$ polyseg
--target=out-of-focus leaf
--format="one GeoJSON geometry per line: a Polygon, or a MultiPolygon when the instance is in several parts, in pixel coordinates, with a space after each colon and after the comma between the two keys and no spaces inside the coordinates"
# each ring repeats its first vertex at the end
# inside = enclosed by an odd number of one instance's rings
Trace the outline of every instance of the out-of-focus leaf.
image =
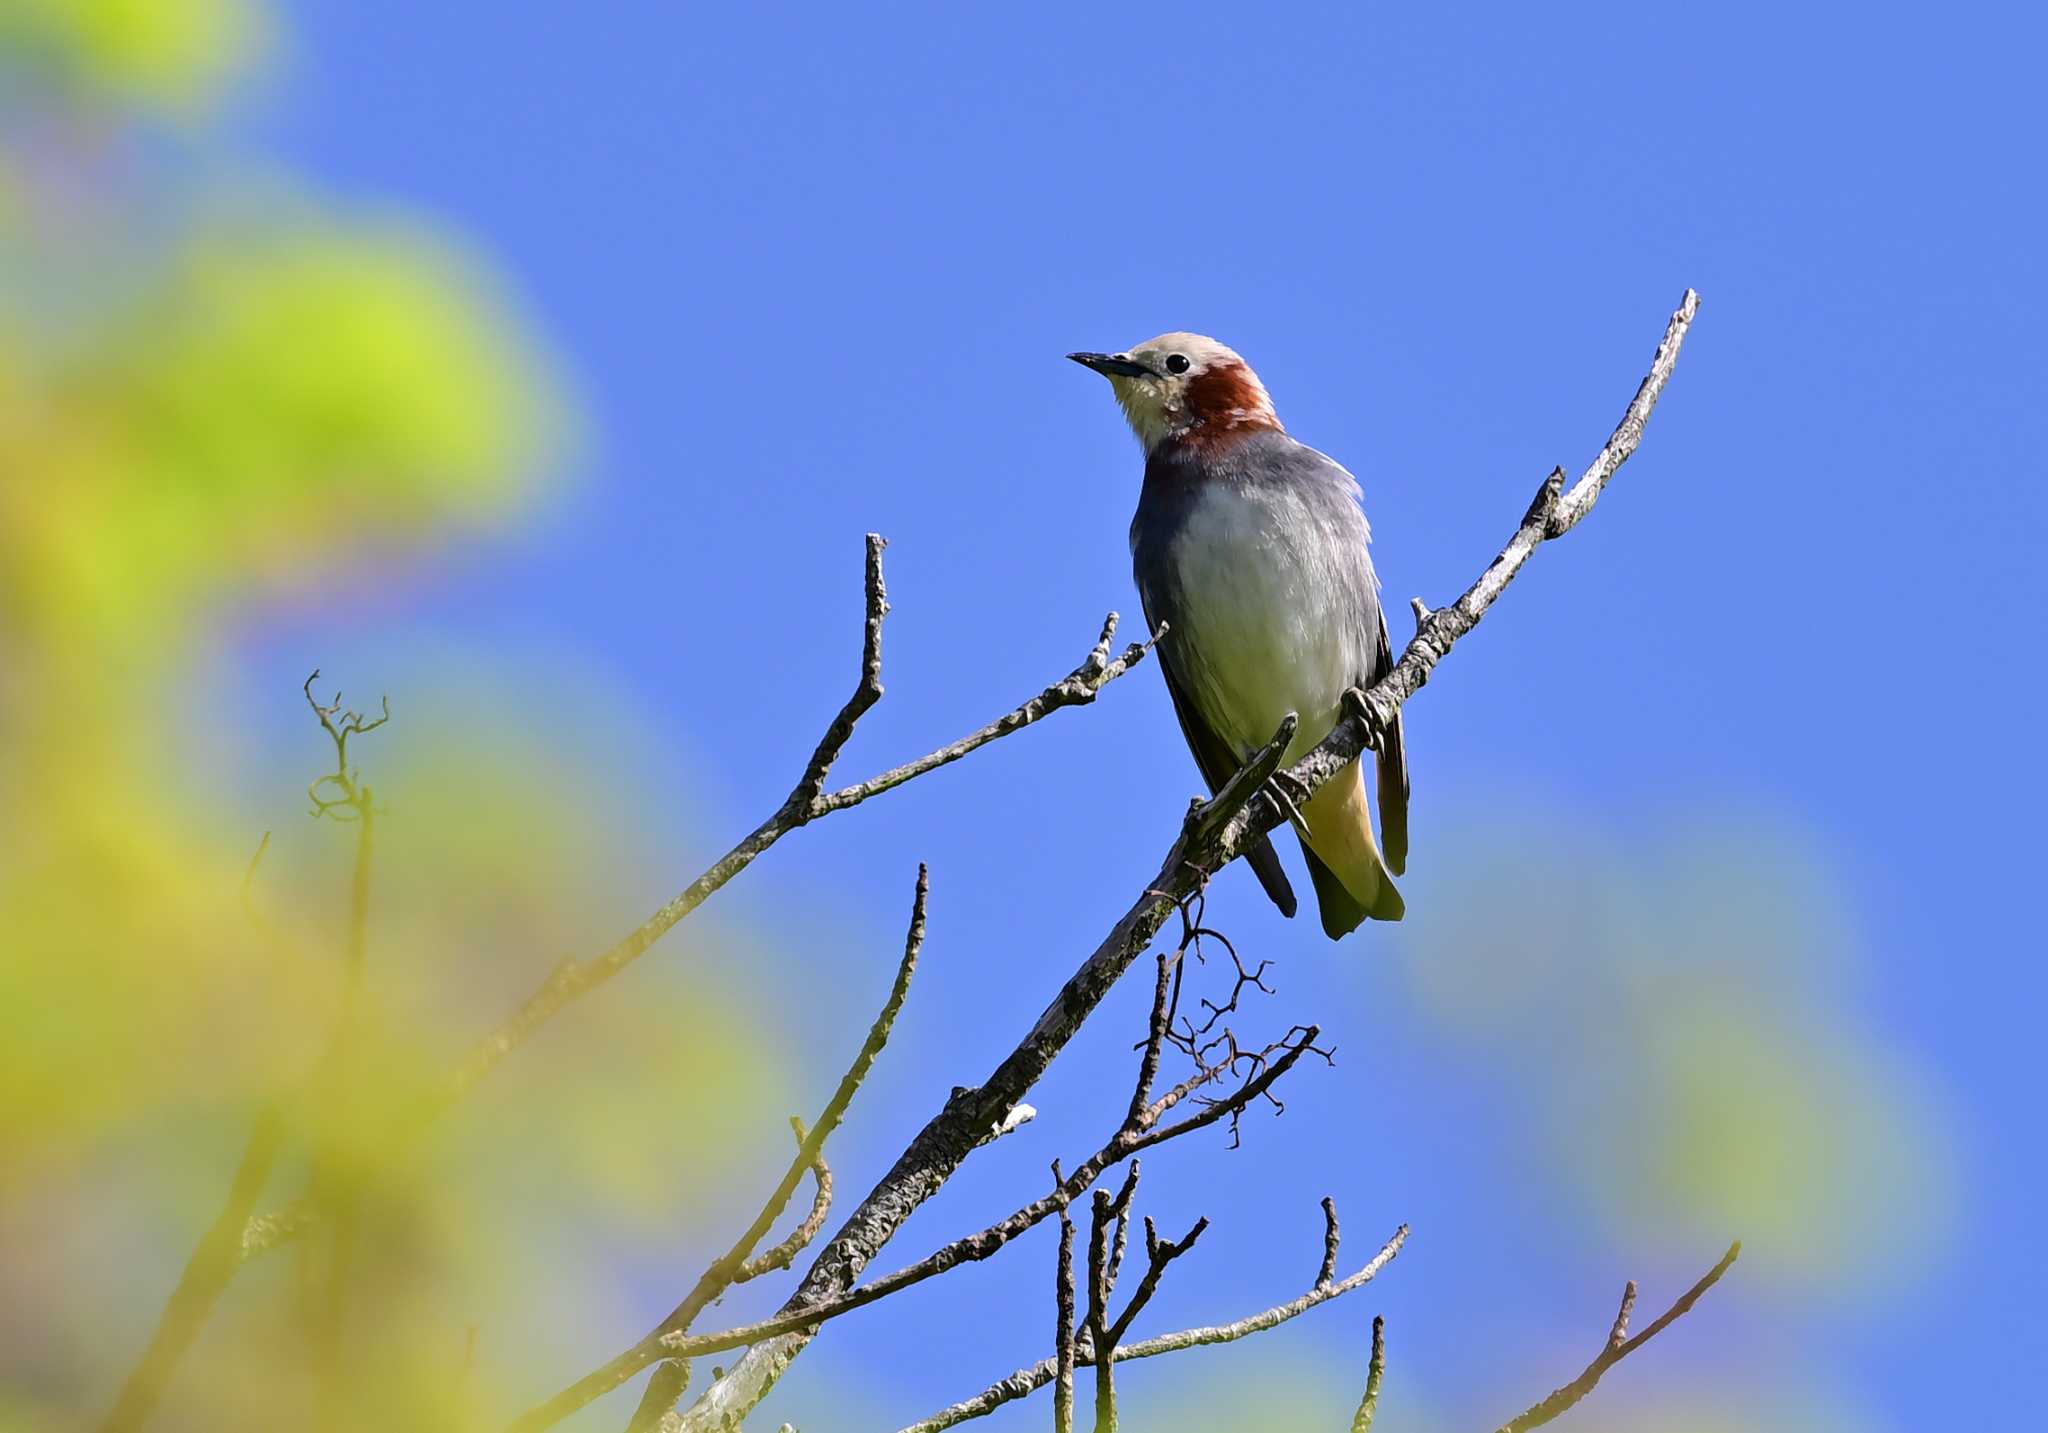
{"type": "Polygon", "coordinates": [[[81,99],[187,114],[204,106],[253,61],[262,44],[262,13],[247,0],[0,0],[0,58],[44,82],[69,87],[81,99]]]}

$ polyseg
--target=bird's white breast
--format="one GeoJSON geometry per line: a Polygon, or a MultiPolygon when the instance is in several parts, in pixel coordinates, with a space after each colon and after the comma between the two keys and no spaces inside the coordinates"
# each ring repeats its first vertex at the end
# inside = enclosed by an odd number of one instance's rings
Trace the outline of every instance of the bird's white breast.
{"type": "Polygon", "coordinates": [[[1323,517],[1285,487],[1242,488],[1219,482],[1205,486],[1174,546],[1173,558],[1182,607],[1181,620],[1167,641],[1178,644],[1191,695],[1215,729],[1243,756],[1270,738],[1285,713],[1295,711],[1302,722],[1288,756],[1290,761],[1320,740],[1338,720],[1343,693],[1360,678],[1359,613],[1345,610],[1358,579],[1338,580],[1337,564],[1368,567],[1361,514],[1353,542],[1338,541],[1323,517]]]}

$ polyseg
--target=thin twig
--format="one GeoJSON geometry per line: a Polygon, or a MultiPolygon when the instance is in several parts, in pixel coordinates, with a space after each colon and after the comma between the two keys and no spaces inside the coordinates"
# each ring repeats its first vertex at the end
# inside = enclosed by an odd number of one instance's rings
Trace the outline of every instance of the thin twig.
{"type": "Polygon", "coordinates": [[[1333,1277],[1340,1244],[1340,1227],[1333,1198],[1325,1196],[1321,1202],[1326,1224],[1323,1254],[1315,1282],[1317,1288],[1328,1283],[1333,1277]]]}
{"type": "Polygon", "coordinates": [[[1588,1396],[1606,1371],[1691,1309],[1700,1297],[1718,1282],[1740,1255],[1741,1243],[1737,1241],[1731,1245],[1719,1262],[1646,1329],[1632,1337],[1627,1337],[1627,1325],[1636,1297],[1636,1285],[1630,1280],[1625,1289],[1619,1311],[1607,1338],[1595,1358],[1578,1377],[1504,1424],[1496,1433],[1522,1433],[1547,1424],[1588,1396]]]}
{"type": "MultiPolygon", "coordinates": [[[[308,1196],[329,1216],[328,1257],[319,1309],[314,1313],[314,1341],[322,1384],[321,1427],[339,1427],[348,1391],[343,1354],[348,1302],[360,1232],[361,1182],[325,1139],[316,1148],[307,1183],[308,1196]]],[[[371,789],[357,782],[354,772],[336,775],[357,824],[341,1005],[327,1059],[329,1096],[338,1103],[348,1101],[359,1083],[363,1036],[363,1001],[376,810],[371,789]]],[[[388,703],[383,717],[365,726],[357,715],[338,731],[323,712],[322,720],[336,740],[338,762],[345,763],[347,735],[372,729],[388,719],[388,703]]],[[[333,815],[338,806],[330,806],[324,814],[333,815]]]]}
{"type": "MultiPolygon", "coordinates": [[[[821,786],[859,719],[880,697],[880,636],[888,605],[880,558],[886,540],[871,533],[866,538],[866,575],[861,676],[854,692],[833,719],[793,790],[777,810],[674,897],[609,949],[586,961],[569,956],[557,964],[537,989],[456,1067],[439,1096],[427,1103],[405,1135],[408,1140],[459,1099],[538,1029],[569,1005],[609,981],[785,835],[827,815],[852,808],[1027,727],[1064,708],[1091,704],[1105,687],[1141,663],[1164,630],[1111,656],[1118,614],[1107,614],[1097,643],[1073,671],[986,725],[924,756],[837,791],[825,792],[821,786]]],[[[243,1257],[254,1257],[297,1237],[316,1220],[317,1211],[296,1205],[254,1218],[242,1239],[243,1257]]]]}
{"type": "MultiPolygon", "coordinates": [[[[1015,1211],[1002,1221],[941,1247],[923,1259],[824,1302],[788,1309],[769,1319],[715,1333],[687,1336],[671,1333],[620,1356],[600,1372],[620,1381],[664,1354],[693,1356],[762,1343],[840,1317],[966,1262],[986,1259],[1041,1220],[1064,1208],[1115,1163],[1135,1153],[1213,1125],[1264,1095],[1312,1046],[1316,1027],[1308,1027],[1306,1033],[1284,1049],[1276,1060],[1227,1099],[1171,1125],[1159,1126],[1156,1121],[1202,1082],[1218,1077],[1224,1067],[1211,1067],[1198,1072],[1153,1103],[1145,1112],[1146,1124],[1138,1130],[1122,1130],[1078,1168],[1060,1189],[1015,1211]]],[[[555,1410],[559,1397],[524,1416],[512,1426],[520,1431],[548,1425],[536,1420],[544,1411],[566,1417],[555,1410]]],[[[606,1389],[593,1387],[596,1374],[573,1387],[592,1398],[606,1389]]]]}
{"type": "MultiPolygon", "coordinates": [[[[1205,1128],[1226,1117],[1233,1107],[1255,1100],[1306,1051],[1305,1043],[1289,1046],[1269,1068],[1225,1101],[1169,1126],[1148,1128],[1132,1136],[1120,1133],[1076,1169],[1063,1186],[975,1234],[952,1241],[917,1262],[855,1288],[827,1302],[779,1314],[769,1319],[719,1332],[685,1337],[668,1336],[625,1376],[664,1354],[695,1356],[749,1345],[837,1318],[961,1264],[986,1259],[1026,1230],[1066,1207],[1110,1166],[1131,1154],[1205,1128]]],[[[1202,1076],[1195,1076],[1153,1106],[1154,1117],[1188,1086],[1202,1076]]]]}
{"type": "Polygon", "coordinates": [[[1167,1266],[1193,1246],[1210,1224],[1206,1216],[1200,1217],[1187,1234],[1178,1242],[1160,1240],[1150,1216],[1144,1218],[1148,1259],[1148,1268],[1131,1300],[1108,1331],[1108,1345],[1112,1350],[1121,1343],[1131,1324],[1151,1299],[1167,1266]]]}
{"type": "MultiPolygon", "coordinates": [[[[1294,1299],[1229,1324],[1189,1328],[1116,1348],[1111,1356],[1118,1362],[1169,1354],[1196,1347],[1233,1342],[1280,1325],[1321,1304],[1366,1285],[1400,1251],[1409,1232],[1403,1224],[1368,1264],[1343,1280],[1314,1288],[1294,1299]]],[[[1049,1384],[1055,1376],[1054,1360],[1047,1359],[1018,1371],[974,1396],[904,1429],[900,1433],[933,1433],[988,1414],[1049,1384]]],[[[1077,1350],[1077,1363],[1092,1363],[1093,1348],[1077,1350]]]]}
{"type": "Polygon", "coordinates": [[[1104,1272],[1105,1276],[1104,1289],[1105,1301],[1114,1291],[1125,1251],[1133,1198],[1141,1176],[1141,1162],[1134,1158],[1127,1167],[1125,1181],[1117,1194],[1110,1202],[1110,1211],[1113,1216],[1113,1232],[1104,1272]]]}
{"type": "MultiPolygon", "coordinates": [[[[965,1263],[988,1259],[1012,1240],[1079,1197],[1111,1166],[1144,1150],[1211,1126],[1266,1093],[1311,1047],[1317,1030],[1311,1026],[1230,1098],[1168,1126],[1159,1119],[1202,1082],[1219,1077],[1224,1068],[1209,1066],[1151,1103],[1134,1126],[1127,1123],[1053,1191],[974,1234],[950,1242],[915,1263],[822,1301],[785,1309],[769,1319],[705,1334],[688,1334],[669,1319],[631,1348],[517,1419],[510,1427],[517,1433],[548,1427],[661,1358],[697,1356],[747,1346],[764,1346],[783,1335],[807,1331],[965,1263]]],[[[984,1139],[1006,1128],[999,1125],[983,1129],[984,1139]]]]}
{"type": "MultiPolygon", "coordinates": [[[[1419,689],[1457,640],[1472,630],[1540,545],[1569,531],[1592,509],[1611,478],[1637,449],[1648,420],[1671,375],[1700,303],[1696,292],[1688,289],[1669,321],[1651,364],[1617,427],[1594,460],[1567,492],[1560,469],[1548,475],[1510,541],[1457,601],[1418,618],[1417,631],[1393,667],[1371,690],[1360,694],[1356,707],[1316,748],[1287,771],[1293,785],[1312,793],[1375,741],[1401,707],[1419,689]]],[[[1268,828],[1279,823],[1277,813],[1261,812],[1268,828]]],[[[1236,840],[1224,843],[1233,856],[1243,848],[1236,840]]]]}
{"type": "MultiPolygon", "coordinates": [[[[222,1215],[197,1244],[141,1359],[102,1427],[109,1429],[137,1427],[146,1420],[219,1295],[244,1258],[252,1213],[282,1144],[285,1120],[276,1105],[268,1105],[255,1123],[222,1215]]],[[[373,834],[374,796],[348,761],[349,738],[378,729],[391,719],[387,697],[375,719],[344,708],[339,692],[331,703],[321,703],[311,689],[321,673],[316,669],[301,687],[305,700],[334,747],[336,769],[315,779],[308,790],[314,815],[358,823],[345,951],[343,1003],[332,1040],[320,1064],[345,1084],[357,1035],[365,955],[373,834]]],[[[323,1353],[332,1387],[339,1327],[354,1242],[353,1200],[333,1201],[344,1217],[337,1222],[323,1309],[323,1353]]],[[[252,893],[254,879],[270,847],[271,833],[266,830],[245,871],[240,891],[244,912],[260,934],[275,935],[256,910],[252,893]]],[[[316,1156],[314,1178],[320,1180],[324,1159],[316,1156]]],[[[329,1397],[326,1416],[336,1415],[329,1397]]]]}
{"type": "Polygon", "coordinates": [[[101,1433],[125,1433],[141,1427],[155,1409],[182,1358],[205,1323],[221,1291],[236,1270],[243,1227],[272,1170],[283,1136],[284,1122],[275,1107],[267,1107],[258,1115],[223,1207],[195,1247],[138,1364],[128,1376],[112,1409],[100,1425],[101,1433]]]}
{"type": "MultiPolygon", "coordinates": [[[[813,1206],[804,1219],[777,1245],[743,1263],[733,1276],[733,1283],[738,1284],[787,1268],[795,1258],[819,1233],[828,1217],[834,1190],[832,1172],[820,1148],[810,1169],[814,1184],[813,1206]]],[[[800,1117],[792,1116],[790,1122],[801,1150],[807,1141],[806,1127],[800,1117]]]]}
{"type": "Polygon", "coordinates": [[[1172,996],[1181,964],[1179,952],[1161,951],[1158,957],[1154,999],[1137,1080],[1126,1120],[1135,1121],[1149,1102],[1158,1071],[1163,1046],[1169,1034],[1173,1015],[1172,996]]]}
{"type": "Polygon", "coordinates": [[[1098,643],[1074,671],[975,732],[911,762],[834,792],[822,792],[822,785],[860,717],[881,697],[879,644],[882,619],[889,609],[882,577],[881,552],[886,540],[868,535],[865,634],[860,684],[833,720],[798,783],[779,809],[675,898],[607,952],[547,981],[501,1029],[483,1041],[455,1077],[451,1098],[460,1095],[545,1020],[619,972],[783,836],[825,816],[848,809],[929,772],[956,761],[1065,707],[1091,704],[1100,690],[1138,664],[1153,643],[1131,644],[1114,660],[1108,656],[1117,624],[1116,613],[1108,614],[1098,643]]]}
{"type": "MultiPolygon", "coordinates": [[[[315,1080],[332,1111],[352,1100],[359,1081],[364,1034],[363,994],[367,965],[367,938],[376,813],[374,794],[349,761],[349,738],[379,729],[391,720],[388,696],[375,719],[345,707],[340,691],[325,705],[312,694],[317,668],[302,687],[306,702],[334,747],[335,768],[308,785],[313,816],[356,825],[340,1004],[333,1033],[315,1080]]],[[[343,1356],[348,1297],[353,1277],[360,1222],[361,1176],[337,1155],[330,1136],[316,1138],[303,1199],[328,1222],[326,1267],[307,1304],[307,1330],[315,1355],[319,1385],[317,1427],[339,1427],[348,1395],[343,1356]]]]}
{"type": "MultiPolygon", "coordinates": [[[[748,1257],[781,1215],[806,1171],[818,1170],[825,1142],[839,1126],[896,1024],[926,937],[926,905],[933,889],[929,871],[920,864],[897,974],[866,1038],[817,1119],[817,1126],[797,1142],[797,1153],[752,1222],[726,1252],[712,1261],[679,1304],[639,1343],[522,1417],[514,1427],[546,1427],[623,1382],[660,1357],[691,1357],[687,1348],[663,1346],[664,1337],[681,1334],[728,1288],[748,1278],[748,1257]]],[[[798,1226],[802,1242],[789,1252],[792,1257],[817,1234],[817,1226],[798,1226]]],[[[819,1178],[819,1191],[829,1211],[829,1175],[819,1178]]],[[[817,1224],[822,1224],[826,1212],[813,1203],[817,1224]]]]}

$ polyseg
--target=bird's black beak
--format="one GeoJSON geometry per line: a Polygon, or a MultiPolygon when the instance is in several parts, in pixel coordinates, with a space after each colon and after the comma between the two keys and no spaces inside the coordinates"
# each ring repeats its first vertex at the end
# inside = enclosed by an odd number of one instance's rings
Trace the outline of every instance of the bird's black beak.
{"type": "Polygon", "coordinates": [[[1128,377],[1153,376],[1150,370],[1124,356],[1090,352],[1075,352],[1067,355],[1069,359],[1107,376],[1124,376],[1128,377]]]}

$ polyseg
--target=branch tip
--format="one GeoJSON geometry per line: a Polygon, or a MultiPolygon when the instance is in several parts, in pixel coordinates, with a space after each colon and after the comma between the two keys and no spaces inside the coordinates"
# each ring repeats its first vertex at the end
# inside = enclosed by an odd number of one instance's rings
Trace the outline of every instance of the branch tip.
{"type": "Polygon", "coordinates": [[[1607,1370],[1687,1313],[1702,1295],[1719,1281],[1740,1255],[1740,1240],[1733,1242],[1721,1260],[1644,1330],[1630,1337],[1625,1333],[1637,1294],[1634,1280],[1626,1284],[1619,1311],[1599,1352],[1578,1377],[1501,1426],[1496,1433],[1523,1433],[1551,1422],[1590,1394],[1607,1370]]]}
{"type": "Polygon", "coordinates": [[[1385,1356],[1384,1333],[1385,1319],[1381,1316],[1375,1316],[1372,1325],[1370,1350],[1367,1375],[1363,1394],[1351,1426],[1352,1433],[1368,1433],[1373,1424],[1384,1371],[1385,1356]]]}
{"type": "Polygon", "coordinates": [[[1334,1276],[1335,1265],[1338,1255],[1341,1234],[1334,1199],[1326,1195],[1320,1202],[1325,1219],[1324,1249],[1314,1287],[1320,1288],[1330,1283],[1334,1276]]]}
{"type": "Polygon", "coordinates": [[[1634,1280],[1628,1280],[1625,1285],[1618,1311],[1610,1331],[1608,1342],[1610,1347],[1618,1347],[1626,1342],[1630,1317],[1638,1295],[1638,1286],[1634,1280]]]}

